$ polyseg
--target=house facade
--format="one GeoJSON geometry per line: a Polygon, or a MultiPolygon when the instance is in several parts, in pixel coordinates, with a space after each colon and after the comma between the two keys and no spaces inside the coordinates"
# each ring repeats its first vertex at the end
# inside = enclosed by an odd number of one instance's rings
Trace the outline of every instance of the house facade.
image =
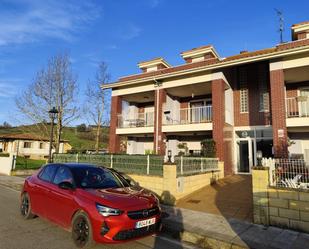
{"type": "Polygon", "coordinates": [[[292,41],[280,44],[273,47],[251,52],[243,51],[238,54],[224,58],[220,57],[212,45],[196,48],[181,53],[185,64],[177,66],[171,66],[162,57],[139,63],[142,73],[121,78],[116,82],[101,87],[112,89],[110,132],[109,152],[116,153],[123,151],[129,154],[138,154],[153,153],[166,156],[169,150],[174,157],[180,153],[197,154],[201,151],[201,141],[211,139],[215,141],[217,157],[225,163],[225,174],[250,173],[250,167],[257,164],[257,152],[261,151],[264,157],[287,157],[304,158],[308,163],[309,159],[309,22],[304,22],[291,26],[292,41]]]}
{"type": "MultiPolygon", "coordinates": [[[[34,159],[48,159],[49,155],[49,146],[50,144],[48,139],[30,134],[5,134],[0,136],[0,151],[4,153],[13,153],[19,156],[34,159]]],[[[59,149],[59,153],[65,153],[72,148],[70,144],[66,140],[62,140],[59,149]]]]}

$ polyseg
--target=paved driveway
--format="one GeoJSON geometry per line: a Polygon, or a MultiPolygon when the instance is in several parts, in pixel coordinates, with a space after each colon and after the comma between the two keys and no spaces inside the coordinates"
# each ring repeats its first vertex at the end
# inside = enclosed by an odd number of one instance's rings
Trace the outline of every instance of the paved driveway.
{"type": "Polygon", "coordinates": [[[227,218],[235,218],[252,222],[253,215],[252,198],[252,182],[251,175],[233,175],[220,180],[215,184],[203,188],[184,198],[177,202],[177,206],[180,207],[214,214],[221,215],[227,218]]]}

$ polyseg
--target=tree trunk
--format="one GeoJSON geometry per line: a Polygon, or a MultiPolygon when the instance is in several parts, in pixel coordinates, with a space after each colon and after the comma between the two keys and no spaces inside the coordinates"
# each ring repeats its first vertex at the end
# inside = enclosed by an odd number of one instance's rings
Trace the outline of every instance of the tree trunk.
{"type": "Polygon", "coordinates": [[[97,126],[96,136],[96,140],[95,147],[96,153],[99,153],[99,149],[100,137],[100,129],[101,125],[99,122],[97,126]]]}

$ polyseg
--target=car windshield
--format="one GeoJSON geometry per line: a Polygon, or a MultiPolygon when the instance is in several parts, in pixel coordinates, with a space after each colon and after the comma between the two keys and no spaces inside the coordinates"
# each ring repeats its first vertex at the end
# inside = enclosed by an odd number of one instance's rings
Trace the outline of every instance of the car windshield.
{"type": "Polygon", "coordinates": [[[124,185],[119,178],[114,175],[113,173],[108,170],[101,168],[88,167],[82,168],[84,167],[73,168],[73,170],[72,170],[76,183],[77,187],[84,188],[104,189],[109,188],[120,188],[124,187],[124,185]]]}

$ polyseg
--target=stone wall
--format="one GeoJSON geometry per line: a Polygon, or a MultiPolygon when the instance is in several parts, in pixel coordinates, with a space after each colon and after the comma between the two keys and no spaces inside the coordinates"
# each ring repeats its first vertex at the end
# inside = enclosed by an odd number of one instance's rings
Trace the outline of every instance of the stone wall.
{"type": "Polygon", "coordinates": [[[253,199],[254,211],[254,223],[268,225],[272,225],[280,227],[293,229],[306,232],[309,232],[309,191],[301,189],[282,188],[270,187],[269,184],[269,177],[268,168],[264,168],[259,170],[255,169],[252,172],[253,199]]]}
{"type": "Polygon", "coordinates": [[[193,175],[189,176],[183,176],[177,177],[176,165],[163,165],[163,177],[144,175],[129,174],[139,185],[154,192],[161,197],[162,201],[167,204],[173,205],[176,201],[185,196],[192,193],[197,190],[206,186],[210,184],[214,181],[220,179],[224,177],[224,163],[219,161],[219,170],[212,172],[206,172],[202,174],[193,175]]]}

